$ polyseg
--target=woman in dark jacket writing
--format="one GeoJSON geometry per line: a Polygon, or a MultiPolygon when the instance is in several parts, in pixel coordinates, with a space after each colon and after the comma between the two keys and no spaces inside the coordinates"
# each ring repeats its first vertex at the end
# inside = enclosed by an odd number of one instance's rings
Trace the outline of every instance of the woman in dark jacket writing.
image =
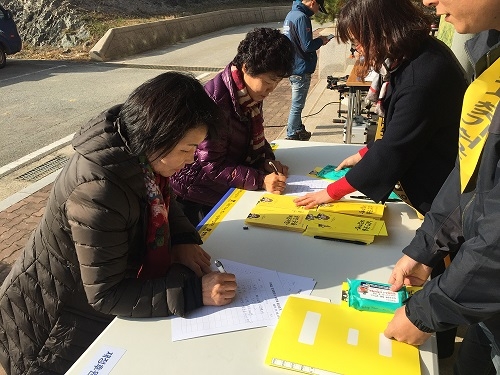
{"type": "Polygon", "coordinates": [[[194,162],[172,177],[172,186],[185,213],[195,226],[223,196],[232,187],[249,190],[265,189],[270,192],[279,194],[284,190],[288,167],[275,160],[274,154],[264,135],[263,101],[276,87],[283,77],[287,77],[291,74],[294,62],[293,48],[289,39],[278,30],[267,28],[257,28],[247,34],[244,40],[239,43],[237,55],[229,65],[205,85],[205,90],[223,112],[224,131],[216,138],[206,140],[199,145],[194,158],[194,162]]]}
{"type": "Polygon", "coordinates": [[[165,317],[173,314],[182,316],[201,305],[225,305],[235,296],[236,284],[234,275],[211,272],[209,255],[199,246],[201,238],[170,196],[169,177],[192,161],[195,148],[210,133],[216,129],[218,109],[197,80],[184,74],[169,72],[156,77],[137,88],[124,103],[106,111],[83,127],[73,140],[75,152],[55,182],[42,219],[0,290],[0,361],[8,374],[63,374],[115,316],[136,317],[165,317]]]}

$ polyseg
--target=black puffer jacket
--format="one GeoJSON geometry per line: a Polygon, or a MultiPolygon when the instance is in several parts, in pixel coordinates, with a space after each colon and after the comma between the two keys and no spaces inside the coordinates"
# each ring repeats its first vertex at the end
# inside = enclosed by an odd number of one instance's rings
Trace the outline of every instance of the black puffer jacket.
{"type": "MultiPolygon", "coordinates": [[[[51,192],[43,218],[0,289],[0,361],[8,374],[61,374],[65,372],[115,316],[142,317],[164,317],[172,314],[181,315],[194,308],[202,305],[201,282],[190,269],[175,263],[164,278],[140,281],[136,276],[145,250],[146,204],[144,177],[137,159],[128,152],[127,143],[116,120],[120,107],[116,106],[84,126],[72,141],[76,152],[57,179],[51,192]]],[[[201,243],[200,236],[171,199],[169,215],[172,243],[201,243]]]]}

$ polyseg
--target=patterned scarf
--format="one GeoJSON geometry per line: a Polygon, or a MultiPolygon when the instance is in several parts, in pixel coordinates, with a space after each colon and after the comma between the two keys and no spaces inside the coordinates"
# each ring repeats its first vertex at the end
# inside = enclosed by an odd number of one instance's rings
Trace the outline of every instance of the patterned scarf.
{"type": "Polygon", "coordinates": [[[261,109],[261,102],[256,102],[252,100],[245,85],[242,72],[233,65],[231,65],[231,77],[237,89],[237,98],[243,112],[250,120],[252,134],[252,138],[250,144],[252,150],[251,154],[247,157],[246,162],[251,164],[261,158],[265,157],[264,147],[265,145],[264,127],[263,125],[264,121],[261,109]]]}
{"type": "Polygon", "coordinates": [[[386,59],[383,64],[379,72],[376,77],[372,81],[372,83],[366,96],[366,100],[375,104],[373,111],[380,117],[385,117],[385,111],[383,105],[390,79],[391,73],[397,70],[398,66],[392,67],[392,63],[390,59],[386,59]]]}
{"type": "Polygon", "coordinates": [[[146,253],[141,267],[136,278],[147,279],[152,279],[166,276],[167,271],[171,264],[171,258],[170,249],[171,245],[170,238],[170,232],[168,218],[168,212],[170,199],[169,188],[169,179],[155,173],[145,157],[140,157],[139,159],[144,175],[148,204],[148,209],[146,247],[146,253]]]}

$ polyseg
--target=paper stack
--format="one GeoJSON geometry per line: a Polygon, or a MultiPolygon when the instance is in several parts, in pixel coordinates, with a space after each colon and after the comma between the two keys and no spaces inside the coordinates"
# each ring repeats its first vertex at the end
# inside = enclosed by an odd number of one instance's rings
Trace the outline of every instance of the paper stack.
{"type": "Polygon", "coordinates": [[[301,232],[306,235],[322,239],[330,239],[365,244],[373,243],[375,236],[388,236],[384,220],[382,219],[385,205],[368,202],[348,201],[338,201],[331,204],[321,206],[317,209],[307,210],[302,207],[297,207],[293,200],[297,197],[265,193],[248,215],[245,224],[277,229],[301,232]]]}

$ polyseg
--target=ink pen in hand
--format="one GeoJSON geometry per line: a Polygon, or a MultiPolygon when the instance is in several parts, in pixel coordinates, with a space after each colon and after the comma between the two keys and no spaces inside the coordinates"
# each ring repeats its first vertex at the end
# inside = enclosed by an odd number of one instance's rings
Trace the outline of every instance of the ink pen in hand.
{"type": "Polygon", "coordinates": [[[225,268],[224,270],[223,264],[218,260],[216,260],[214,261],[215,265],[220,273],[226,273],[225,268]]]}
{"type": "Polygon", "coordinates": [[[275,165],[272,161],[270,161],[268,162],[271,167],[272,165],[272,169],[273,168],[276,175],[280,174],[279,173],[276,166],[275,165]]]}

